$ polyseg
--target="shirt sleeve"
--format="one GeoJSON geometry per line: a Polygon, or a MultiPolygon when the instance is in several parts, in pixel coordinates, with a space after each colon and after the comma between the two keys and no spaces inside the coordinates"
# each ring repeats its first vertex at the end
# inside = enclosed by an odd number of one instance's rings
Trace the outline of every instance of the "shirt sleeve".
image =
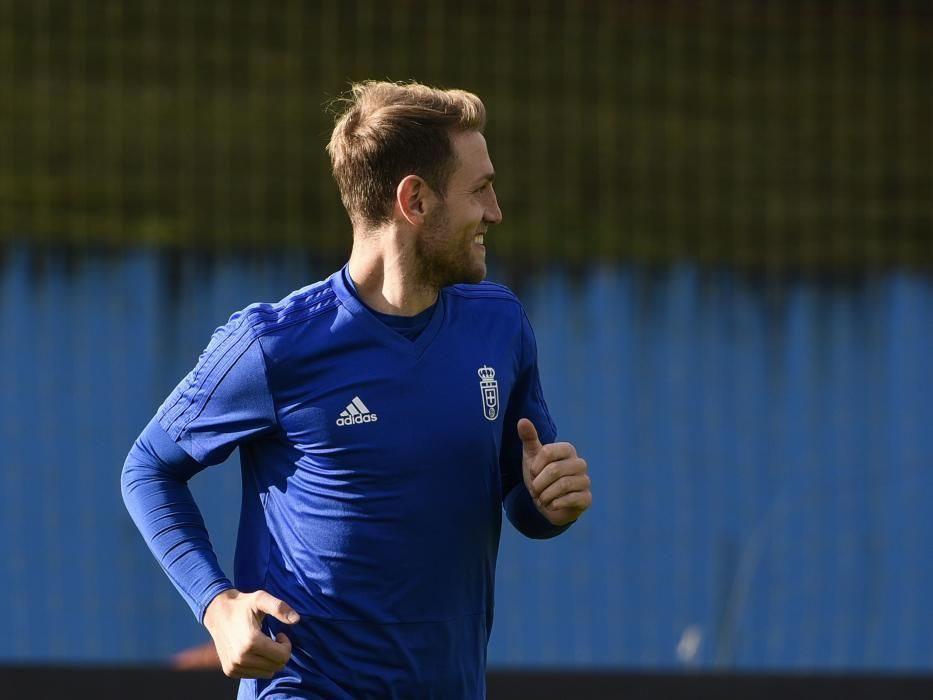
{"type": "Polygon", "coordinates": [[[173,441],[154,418],[134,443],[125,461],[121,478],[121,488],[125,505],[149,547],[175,587],[200,621],[209,603],[216,595],[234,586],[221,570],[210,543],[202,516],[186,482],[203,467],[173,441]]]}
{"type": "Polygon", "coordinates": [[[274,405],[267,377],[265,360],[260,341],[242,317],[234,315],[229,323],[216,331],[193,371],[179,384],[157,412],[158,422],[168,435],[193,458],[207,467],[224,461],[239,443],[272,429],[276,424],[274,405]]]}
{"type": "Polygon", "coordinates": [[[556,536],[570,526],[554,526],[538,511],[524,483],[522,472],[522,444],[517,432],[517,424],[520,418],[527,418],[535,425],[542,443],[547,444],[556,440],[557,430],[546,404],[541,386],[538,368],[536,340],[528,318],[523,309],[521,315],[522,329],[519,373],[506,410],[500,464],[504,508],[509,519],[515,528],[530,538],[543,539],[556,536]]]}
{"type": "Polygon", "coordinates": [[[276,424],[273,402],[266,375],[265,361],[260,343],[242,319],[235,315],[227,325],[217,330],[193,371],[178,385],[133,445],[123,467],[121,485],[125,504],[146,542],[164,570],[200,621],[208,604],[219,592],[234,587],[219,566],[200,512],[187,485],[189,479],[204,468],[224,461],[238,444],[272,429],[276,424]]]}

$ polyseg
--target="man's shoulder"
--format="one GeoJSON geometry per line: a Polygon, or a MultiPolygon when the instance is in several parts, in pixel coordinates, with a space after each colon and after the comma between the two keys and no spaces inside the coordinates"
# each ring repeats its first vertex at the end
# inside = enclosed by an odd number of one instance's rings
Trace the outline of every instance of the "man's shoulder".
{"type": "Polygon", "coordinates": [[[257,302],[250,305],[232,315],[229,323],[247,328],[252,337],[259,337],[282,332],[333,311],[339,305],[329,277],[293,291],[277,302],[257,302]]]}

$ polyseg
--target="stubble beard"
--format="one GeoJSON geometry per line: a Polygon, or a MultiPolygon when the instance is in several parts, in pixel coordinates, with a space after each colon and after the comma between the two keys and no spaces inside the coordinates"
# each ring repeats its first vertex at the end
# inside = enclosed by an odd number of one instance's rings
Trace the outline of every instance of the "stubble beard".
{"type": "Polygon", "coordinates": [[[424,285],[429,288],[438,289],[460,283],[480,283],[485,277],[485,264],[477,264],[474,259],[472,237],[465,240],[462,232],[451,232],[447,209],[441,209],[425,226],[416,242],[415,249],[416,260],[424,285]]]}

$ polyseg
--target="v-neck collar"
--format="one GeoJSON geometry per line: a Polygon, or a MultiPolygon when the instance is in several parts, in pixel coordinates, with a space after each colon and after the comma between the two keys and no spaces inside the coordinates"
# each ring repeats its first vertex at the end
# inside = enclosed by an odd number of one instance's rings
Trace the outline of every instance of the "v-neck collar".
{"type": "Polygon", "coordinates": [[[415,340],[410,340],[375,317],[369,308],[359,300],[345,280],[349,275],[347,263],[340,270],[331,275],[331,285],[336,295],[342,304],[360,323],[365,324],[368,329],[383,342],[402,352],[419,359],[440,332],[445,316],[445,306],[443,290],[439,291],[438,297],[428,324],[415,340]]]}

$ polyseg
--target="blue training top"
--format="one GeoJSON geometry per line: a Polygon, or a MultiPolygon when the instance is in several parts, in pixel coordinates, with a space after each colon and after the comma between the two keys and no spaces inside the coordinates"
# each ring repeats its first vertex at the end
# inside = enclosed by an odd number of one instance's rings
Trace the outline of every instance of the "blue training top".
{"type": "Polygon", "coordinates": [[[528,537],[548,538],[561,532],[538,513],[523,483],[517,420],[531,418],[546,445],[557,435],[540,389],[534,335],[520,303],[508,289],[491,283],[443,288],[425,327],[412,341],[382,322],[356,297],[343,270],[274,304],[252,304],[216,331],[193,371],[176,388],[135,443],[124,466],[122,484],[126,505],[155,555],[200,621],[213,596],[233,586],[219,567],[186,481],[204,467],[222,462],[239,446],[244,491],[235,562],[235,586],[244,592],[262,589],[290,604],[303,618],[291,627],[266,616],[262,626],[271,635],[284,630],[294,645],[290,662],[274,679],[242,681],[239,697],[313,697],[484,698],[486,649],[493,618],[494,577],[503,503],[511,522],[528,537]]]}

